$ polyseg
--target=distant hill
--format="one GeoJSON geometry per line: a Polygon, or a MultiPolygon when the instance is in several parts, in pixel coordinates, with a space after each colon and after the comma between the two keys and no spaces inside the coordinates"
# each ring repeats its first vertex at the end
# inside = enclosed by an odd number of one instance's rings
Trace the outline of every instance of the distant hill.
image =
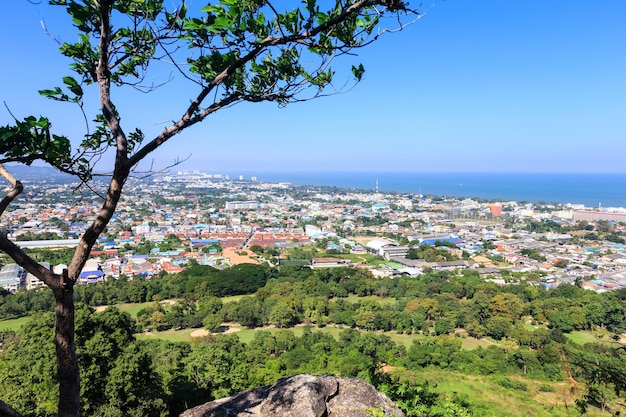
{"type": "Polygon", "coordinates": [[[46,166],[33,166],[35,165],[28,166],[20,164],[7,164],[6,167],[16,178],[23,182],[53,182],[57,183],[62,182],[70,182],[75,180],[75,177],[61,172],[53,168],[46,166]]]}

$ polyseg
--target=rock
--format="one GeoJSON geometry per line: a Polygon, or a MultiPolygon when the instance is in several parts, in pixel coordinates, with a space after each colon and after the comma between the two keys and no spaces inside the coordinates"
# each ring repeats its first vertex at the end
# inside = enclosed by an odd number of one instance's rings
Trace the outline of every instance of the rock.
{"type": "Polygon", "coordinates": [[[374,412],[384,412],[384,417],[405,417],[404,413],[388,398],[377,390],[370,384],[360,379],[329,376],[316,376],[302,374],[278,380],[274,385],[254,389],[198,406],[183,412],[180,417],[368,417],[372,417],[374,412]]]}

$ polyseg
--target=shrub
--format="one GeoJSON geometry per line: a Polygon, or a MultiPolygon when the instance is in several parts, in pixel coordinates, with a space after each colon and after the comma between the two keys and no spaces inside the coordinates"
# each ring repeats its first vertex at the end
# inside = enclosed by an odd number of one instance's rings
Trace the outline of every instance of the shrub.
{"type": "Polygon", "coordinates": [[[522,391],[528,391],[528,385],[524,382],[504,377],[500,377],[500,378],[493,379],[495,383],[505,388],[507,388],[522,391]]]}

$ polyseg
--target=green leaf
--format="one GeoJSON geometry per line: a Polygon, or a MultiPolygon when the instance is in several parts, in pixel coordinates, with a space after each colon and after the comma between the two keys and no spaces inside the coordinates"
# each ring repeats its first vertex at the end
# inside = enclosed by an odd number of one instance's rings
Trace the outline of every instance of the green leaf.
{"type": "Polygon", "coordinates": [[[319,12],[317,13],[316,14],[316,19],[318,24],[321,25],[325,23],[329,20],[329,15],[325,13],[319,12]]]}
{"type": "Polygon", "coordinates": [[[189,30],[198,30],[203,29],[204,26],[202,21],[196,18],[194,18],[189,20],[185,20],[184,25],[184,29],[189,30]]]}
{"type": "Polygon", "coordinates": [[[55,89],[53,90],[46,89],[40,90],[38,92],[41,96],[50,98],[54,98],[54,96],[61,95],[62,93],[62,89],[61,91],[60,87],[55,87],[55,89]]]}
{"type": "Polygon", "coordinates": [[[69,90],[78,97],[82,97],[83,93],[83,91],[81,87],[77,81],[72,77],[68,76],[62,78],[63,83],[67,85],[69,90]]]}
{"type": "Polygon", "coordinates": [[[229,27],[232,22],[228,17],[222,16],[216,18],[214,23],[210,26],[210,30],[216,29],[221,31],[229,27]]]}
{"type": "Polygon", "coordinates": [[[201,12],[208,13],[215,13],[223,11],[224,9],[220,6],[210,5],[204,6],[206,7],[201,8],[201,12]]]}
{"type": "Polygon", "coordinates": [[[361,80],[365,70],[364,66],[361,64],[360,63],[358,67],[352,66],[352,72],[356,79],[359,81],[361,80]]]}

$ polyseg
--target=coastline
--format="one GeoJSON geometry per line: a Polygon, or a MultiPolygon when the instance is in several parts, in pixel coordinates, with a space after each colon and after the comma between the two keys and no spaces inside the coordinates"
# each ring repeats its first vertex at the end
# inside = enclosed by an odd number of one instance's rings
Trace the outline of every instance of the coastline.
{"type": "Polygon", "coordinates": [[[626,174],[617,173],[613,174],[565,173],[474,173],[420,172],[249,172],[245,173],[233,173],[232,178],[237,178],[241,175],[248,180],[254,175],[259,181],[273,183],[286,182],[302,186],[326,186],[375,192],[377,181],[379,192],[390,192],[455,197],[477,198],[487,200],[552,203],[582,205],[589,208],[597,209],[626,207],[626,174]]]}

